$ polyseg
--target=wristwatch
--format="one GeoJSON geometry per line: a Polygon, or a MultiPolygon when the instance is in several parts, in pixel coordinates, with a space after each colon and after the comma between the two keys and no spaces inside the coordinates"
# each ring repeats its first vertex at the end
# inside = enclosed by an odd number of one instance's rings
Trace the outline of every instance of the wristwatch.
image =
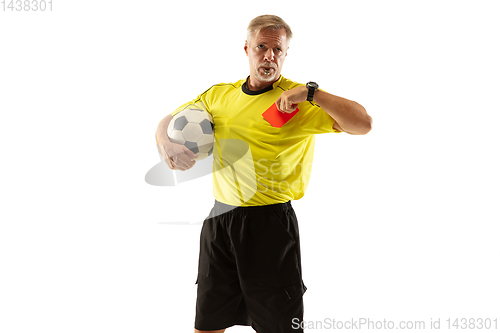
{"type": "Polygon", "coordinates": [[[307,83],[306,86],[308,88],[308,92],[307,101],[313,101],[313,98],[315,90],[319,88],[319,85],[315,82],[310,81],[310,82],[307,83]]]}

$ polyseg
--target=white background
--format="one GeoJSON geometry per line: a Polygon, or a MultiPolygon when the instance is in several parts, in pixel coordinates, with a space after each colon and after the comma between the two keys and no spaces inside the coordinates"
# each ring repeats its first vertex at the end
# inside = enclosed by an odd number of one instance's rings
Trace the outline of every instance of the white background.
{"type": "MultiPolygon", "coordinates": [[[[281,1],[277,2],[193,1],[53,1],[53,12],[0,12],[0,128],[2,160],[1,184],[2,200],[0,235],[0,332],[193,332],[200,225],[167,225],[167,221],[202,221],[213,204],[209,176],[175,187],[155,187],[144,182],[145,173],[159,161],[153,134],[161,118],[216,83],[236,81],[248,76],[248,63],[243,48],[248,22],[259,14],[277,14],[291,25],[294,35],[283,70],[283,76],[304,83],[313,79],[326,91],[361,103],[374,120],[373,129],[366,137],[335,134],[317,136],[313,173],[306,197],[293,203],[299,219],[304,280],[308,290],[304,296],[306,320],[366,318],[373,320],[425,320],[440,318],[442,330],[448,317],[500,318],[499,175],[498,143],[500,75],[498,33],[500,27],[496,1],[281,1]]],[[[236,327],[227,332],[253,332],[250,328],[236,327]]]]}

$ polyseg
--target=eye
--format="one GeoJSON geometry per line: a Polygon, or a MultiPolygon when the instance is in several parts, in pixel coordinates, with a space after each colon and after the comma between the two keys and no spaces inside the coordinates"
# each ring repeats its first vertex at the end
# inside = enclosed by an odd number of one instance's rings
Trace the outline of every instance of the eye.
{"type": "Polygon", "coordinates": [[[276,51],[281,53],[282,49],[281,51],[281,48],[276,48],[276,51]]]}
{"type": "Polygon", "coordinates": [[[264,45],[261,44],[257,46],[257,48],[262,49],[264,48],[264,45]]]}

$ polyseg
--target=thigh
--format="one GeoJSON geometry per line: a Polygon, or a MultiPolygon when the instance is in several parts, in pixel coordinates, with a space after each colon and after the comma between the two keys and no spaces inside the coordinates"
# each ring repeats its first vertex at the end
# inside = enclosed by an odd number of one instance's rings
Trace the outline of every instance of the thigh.
{"type": "Polygon", "coordinates": [[[227,230],[227,215],[215,216],[210,216],[204,221],[200,236],[200,249],[198,275],[196,283],[198,284],[197,291],[195,329],[205,331],[218,330],[235,325],[250,325],[251,321],[248,315],[239,282],[236,265],[227,230]]]}
{"type": "Polygon", "coordinates": [[[254,214],[241,216],[241,223],[238,227],[233,223],[231,227],[231,239],[234,246],[239,278],[247,310],[253,322],[252,326],[258,333],[275,332],[292,332],[297,333],[302,331],[292,328],[293,320],[302,322],[303,316],[303,298],[306,288],[302,280],[302,275],[300,259],[300,251],[297,220],[291,207],[285,209],[283,207],[274,211],[258,212],[254,214]]]}

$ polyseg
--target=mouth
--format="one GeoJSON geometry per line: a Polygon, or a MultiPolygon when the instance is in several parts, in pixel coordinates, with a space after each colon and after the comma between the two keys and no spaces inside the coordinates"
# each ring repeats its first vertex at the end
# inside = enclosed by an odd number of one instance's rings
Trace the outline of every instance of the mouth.
{"type": "Polygon", "coordinates": [[[266,67],[265,66],[261,67],[261,68],[266,76],[267,76],[271,75],[272,71],[275,71],[275,68],[271,67],[266,67]]]}

